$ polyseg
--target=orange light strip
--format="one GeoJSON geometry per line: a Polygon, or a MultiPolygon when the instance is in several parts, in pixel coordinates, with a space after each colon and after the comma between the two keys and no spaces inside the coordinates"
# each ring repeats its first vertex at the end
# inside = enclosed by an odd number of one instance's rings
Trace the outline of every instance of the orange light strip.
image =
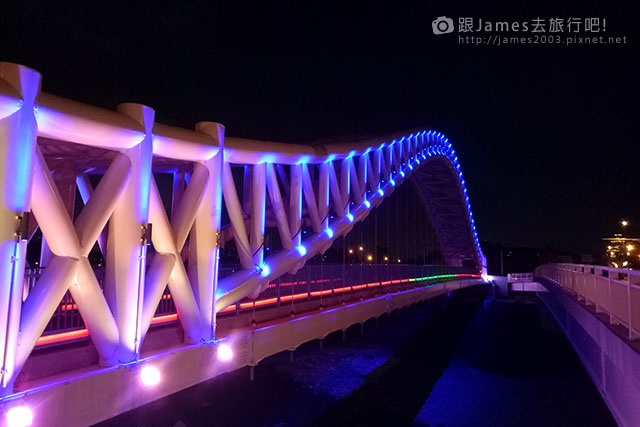
{"type": "Polygon", "coordinates": [[[87,328],[78,330],[42,336],[36,341],[36,346],[40,346],[50,344],[72,340],[82,338],[89,337],[89,332],[87,328]]]}
{"type": "MultiPolygon", "coordinates": [[[[36,347],[56,343],[89,337],[89,332],[87,328],[82,329],[43,336],[39,337],[35,345],[36,347]]],[[[178,314],[170,314],[168,315],[158,316],[153,318],[150,325],[165,323],[178,320],[178,314]]]]}
{"type": "Polygon", "coordinates": [[[60,307],[61,311],[67,311],[76,310],[78,309],[77,304],[72,304],[68,303],[70,304],[62,304],[60,307]]]}
{"type": "Polygon", "coordinates": [[[256,306],[260,306],[272,304],[277,303],[278,300],[277,297],[275,297],[273,298],[255,301],[254,304],[256,306]]]}
{"type": "Polygon", "coordinates": [[[311,292],[311,296],[313,297],[316,296],[327,295],[332,293],[334,291],[330,289],[329,290],[319,291],[315,291],[311,292]]]}
{"type": "Polygon", "coordinates": [[[151,321],[151,325],[153,325],[178,320],[178,315],[176,314],[169,314],[167,315],[160,316],[154,317],[151,321]]]}
{"type": "Polygon", "coordinates": [[[287,296],[283,296],[279,299],[282,301],[287,301],[299,299],[308,297],[309,294],[307,293],[301,293],[299,294],[289,295],[287,296]]]}

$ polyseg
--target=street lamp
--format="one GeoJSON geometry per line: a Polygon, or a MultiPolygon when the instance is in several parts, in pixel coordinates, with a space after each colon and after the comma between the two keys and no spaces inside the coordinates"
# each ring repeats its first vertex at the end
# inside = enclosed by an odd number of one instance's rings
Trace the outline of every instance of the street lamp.
{"type": "Polygon", "coordinates": [[[370,253],[367,257],[367,259],[370,263],[371,262],[373,261],[373,257],[370,253]]]}
{"type": "Polygon", "coordinates": [[[622,219],[620,223],[623,227],[627,227],[629,224],[629,222],[628,221],[623,219],[623,221],[622,219]]]}

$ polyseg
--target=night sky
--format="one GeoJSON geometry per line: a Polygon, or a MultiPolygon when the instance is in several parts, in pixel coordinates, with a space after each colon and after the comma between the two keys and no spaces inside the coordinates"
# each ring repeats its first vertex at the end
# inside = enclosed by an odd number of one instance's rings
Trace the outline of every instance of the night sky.
{"type": "Polygon", "coordinates": [[[224,5],[211,1],[205,5],[132,5],[122,9],[107,9],[84,1],[65,8],[46,1],[5,3],[0,18],[0,59],[30,66],[43,74],[43,91],[112,109],[122,102],[140,102],[154,107],[159,122],[190,128],[199,120],[223,122],[229,135],[304,143],[340,136],[380,134],[421,127],[442,130],[454,143],[462,164],[480,239],[507,245],[544,246],[573,251],[596,250],[622,217],[640,223],[640,203],[637,191],[639,68],[638,24],[640,16],[631,12],[633,3],[587,1],[558,5],[553,2],[505,2],[491,6],[450,1],[428,2],[423,0],[380,8],[365,5],[348,8],[315,1],[314,5],[257,6],[234,1],[224,5]],[[529,21],[538,17],[606,17],[607,36],[627,36],[627,45],[543,45],[479,46],[458,44],[458,33],[435,36],[430,23],[441,14],[456,19],[461,16],[497,21],[529,21]]]}

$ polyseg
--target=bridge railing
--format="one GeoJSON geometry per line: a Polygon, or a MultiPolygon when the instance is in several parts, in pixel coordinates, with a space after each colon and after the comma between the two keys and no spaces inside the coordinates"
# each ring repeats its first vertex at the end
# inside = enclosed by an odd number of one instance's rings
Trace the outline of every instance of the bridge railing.
{"type": "Polygon", "coordinates": [[[383,294],[411,287],[462,279],[476,279],[482,277],[466,268],[436,265],[410,265],[390,264],[386,265],[350,264],[333,264],[331,265],[307,265],[294,275],[286,274],[271,282],[264,291],[255,299],[245,298],[221,311],[219,315],[264,307],[278,306],[285,304],[293,305],[297,302],[316,301],[311,309],[318,308],[323,305],[323,298],[339,296],[342,303],[372,296],[370,290],[375,289],[375,294],[383,294]]]}
{"type": "MultiPolygon", "coordinates": [[[[476,279],[480,276],[465,268],[439,265],[413,265],[393,264],[379,265],[357,264],[331,264],[329,265],[306,265],[295,274],[286,274],[272,281],[263,292],[254,299],[247,297],[219,312],[218,316],[223,317],[252,310],[275,307],[287,304],[293,308],[297,303],[307,302],[307,309],[319,308],[327,298],[340,296],[340,302],[347,302],[372,296],[370,290],[375,289],[374,295],[378,295],[418,286],[424,286],[453,280],[476,279]]],[[[71,294],[67,292],[54,313],[37,345],[59,344],[80,338],[87,338],[87,334],[81,333],[86,327],[71,294]]],[[[166,289],[156,311],[153,324],[158,324],[179,321],[177,311],[170,292],[166,289]]],[[[25,272],[24,291],[27,295],[45,268],[29,269],[25,272]]],[[[221,276],[232,274],[241,267],[229,267],[218,270],[221,276]]]]}
{"type": "Polygon", "coordinates": [[[575,264],[552,264],[539,267],[535,270],[535,276],[548,278],[575,295],[587,305],[593,305],[597,313],[607,313],[610,324],[619,324],[625,326],[628,330],[628,336],[630,340],[640,337],[640,275],[640,271],[602,266],[575,264]]]}
{"type": "Polygon", "coordinates": [[[508,277],[507,278],[508,282],[532,282],[533,280],[533,273],[511,273],[506,276],[508,277]]]}

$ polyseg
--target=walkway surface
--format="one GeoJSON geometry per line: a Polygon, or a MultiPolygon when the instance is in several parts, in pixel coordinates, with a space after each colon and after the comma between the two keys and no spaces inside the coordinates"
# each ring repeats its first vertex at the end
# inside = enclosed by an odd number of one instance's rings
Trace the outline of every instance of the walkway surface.
{"type": "Polygon", "coordinates": [[[248,368],[229,373],[105,422],[103,426],[288,426],[311,425],[323,426],[414,425],[557,425],[606,426],[615,424],[599,394],[569,344],[533,296],[508,300],[486,299],[482,289],[467,289],[450,298],[446,297],[367,322],[362,336],[358,325],[349,329],[344,344],[340,331],[324,339],[322,351],[318,341],[305,344],[295,352],[291,362],[287,351],[269,358],[256,367],[254,383],[249,381],[248,368]]]}

